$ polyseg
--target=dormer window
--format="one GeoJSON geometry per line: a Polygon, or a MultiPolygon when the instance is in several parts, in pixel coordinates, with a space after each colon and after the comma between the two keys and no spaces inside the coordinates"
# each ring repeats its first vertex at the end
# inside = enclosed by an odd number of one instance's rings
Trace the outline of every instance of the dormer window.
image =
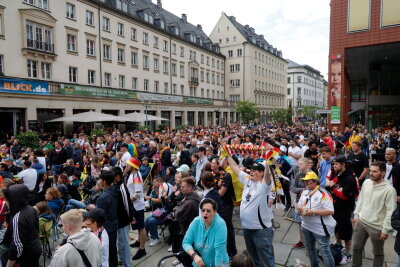
{"type": "Polygon", "coordinates": [[[121,0],[118,0],[116,1],[117,9],[121,10],[125,12],[128,12],[128,7],[127,3],[121,0]]]}
{"type": "Polygon", "coordinates": [[[160,27],[163,29],[165,29],[165,24],[163,20],[160,20],[160,27]]]}
{"type": "Polygon", "coordinates": [[[154,19],[152,15],[149,15],[149,23],[153,24],[154,23],[154,19]]]}
{"type": "Polygon", "coordinates": [[[179,28],[177,27],[174,28],[174,33],[177,35],[179,35],[179,28]]]}
{"type": "Polygon", "coordinates": [[[190,38],[191,42],[194,42],[195,44],[196,40],[195,37],[191,34],[190,33],[190,38]]]}
{"type": "Polygon", "coordinates": [[[144,13],[144,20],[147,22],[149,22],[149,15],[146,13],[144,13]]]}

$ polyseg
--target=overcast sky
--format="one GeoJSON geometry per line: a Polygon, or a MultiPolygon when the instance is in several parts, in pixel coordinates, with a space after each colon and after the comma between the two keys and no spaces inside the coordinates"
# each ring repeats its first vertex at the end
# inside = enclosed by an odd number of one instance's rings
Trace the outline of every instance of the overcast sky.
{"type": "Polygon", "coordinates": [[[329,17],[330,13],[329,0],[248,0],[244,1],[230,0],[162,0],[163,8],[179,16],[183,13],[187,14],[189,22],[195,25],[201,24],[205,33],[209,35],[221,15],[221,11],[230,16],[235,16],[237,21],[243,25],[248,24],[255,29],[257,34],[263,34],[266,40],[275,47],[282,51],[284,57],[292,60],[300,64],[307,64],[319,70],[326,80],[328,65],[327,65],[329,42],[329,17]]]}

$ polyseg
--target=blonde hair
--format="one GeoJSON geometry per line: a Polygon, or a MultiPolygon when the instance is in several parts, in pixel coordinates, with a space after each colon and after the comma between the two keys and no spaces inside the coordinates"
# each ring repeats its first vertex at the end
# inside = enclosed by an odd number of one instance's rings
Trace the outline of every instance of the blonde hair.
{"type": "Polygon", "coordinates": [[[81,226],[83,222],[83,216],[81,211],[77,209],[72,209],[68,211],[61,215],[61,220],[62,224],[68,224],[72,226],[74,228],[81,228],[81,226]]]}

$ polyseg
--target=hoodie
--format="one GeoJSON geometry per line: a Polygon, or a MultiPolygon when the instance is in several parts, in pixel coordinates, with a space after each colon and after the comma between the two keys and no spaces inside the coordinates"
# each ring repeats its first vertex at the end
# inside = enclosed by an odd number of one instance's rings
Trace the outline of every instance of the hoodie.
{"type": "Polygon", "coordinates": [[[36,163],[32,165],[31,168],[36,170],[37,174],[44,172],[45,173],[47,172],[45,166],[44,166],[40,163],[36,163]]]}
{"type": "Polygon", "coordinates": [[[47,203],[51,210],[53,214],[57,217],[58,217],[63,202],[62,201],[60,198],[55,198],[57,199],[48,200],[48,202],[47,203]]]}
{"type": "MultiPolygon", "coordinates": [[[[224,220],[217,214],[216,214],[211,225],[207,231],[203,220],[201,216],[196,217],[190,225],[188,230],[183,240],[182,247],[186,252],[191,249],[193,249],[200,253],[203,260],[205,266],[224,266],[229,263],[229,258],[226,247],[227,245],[227,228],[224,220]]],[[[193,261],[193,266],[197,266],[193,261]]]]}
{"type": "Polygon", "coordinates": [[[58,267],[81,266],[85,266],[81,256],[77,249],[78,249],[84,252],[90,263],[93,267],[101,265],[101,246],[99,238],[95,234],[91,233],[89,229],[85,228],[78,232],[68,237],[67,243],[58,249],[56,251],[50,264],[50,267],[58,267]]]}
{"type": "Polygon", "coordinates": [[[389,181],[386,180],[379,184],[375,184],[371,179],[367,179],[364,183],[360,194],[358,199],[356,208],[354,214],[354,218],[359,219],[364,223],[373,228],[380,230],[385,234],[388,234],[388,231],[392,229],[391,222],[391,217],[393,213],[396,209],[396,203],[397,197],[395,189],[390,185],[389,181]]]}
{"type": "Polygon", "coordinates": [[[98,208],[102,208],[106,215],[107,215],[106,220],[104,227],[109,234],[112,233],[116,232],[118,229],[118,219],[117,215],[118,205],[118,191],[114,187],[110,187],[105,189],[102,195],[97,199],[96,206],[98,208]]]}
{"type": "Polygon", "coordinates": [[[4,244],[9,246],[8,257],[10,260],[14,260],[30,258],[39,258],[41,253],[41,246],[39,239],[38,228],[39,230],[38,217],[37,212],[32,207],[28,205],[28,198],[29,190],[25,184],[11,185],[4,193],[5,198],[9,201],[9,204],[11,219],[10,223],[5,235],[9,237],[10,244],[4,244]]]}
{"type": "Polygon", "coordinates": [[[180,229],[180,233],[178,234],[184,235],[193,219],[198,216],[199,212],[199,204],[201,200],[199,196],[196,192],[192,192],[187,195],[185,195],[185,197],[181,203],[174,209],[174,214],[175,220],[179,223],[180,229]]]}

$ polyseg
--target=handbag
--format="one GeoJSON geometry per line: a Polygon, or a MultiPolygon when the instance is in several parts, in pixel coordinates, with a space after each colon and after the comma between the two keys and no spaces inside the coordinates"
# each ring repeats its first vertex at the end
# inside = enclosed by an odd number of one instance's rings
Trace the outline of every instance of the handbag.
{"type": "Polygon", "coordinates": [[[152,217],[157,218],[155,219],[166,220],[168,219],[168,215],[171,213],[169,212],[163,208],[158,208],[152,212],[152,217]]]}

